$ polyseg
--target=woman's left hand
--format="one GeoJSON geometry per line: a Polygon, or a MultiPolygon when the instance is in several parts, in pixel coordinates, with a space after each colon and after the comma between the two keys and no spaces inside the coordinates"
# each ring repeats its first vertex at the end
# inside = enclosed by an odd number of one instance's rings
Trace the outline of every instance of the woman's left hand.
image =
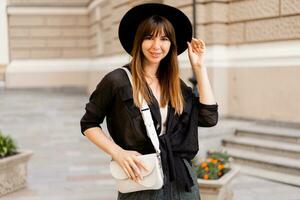
{"type": "Polygon", "coordinates": [[[188,46],[188,53],[190,62],[193,68],[196,67],[201,67],[203,66],[204,58],[205,48],[205,44],[203,40],[199,39],[192,38],[192,40],[191,42],[187,42],[188,46]]]}

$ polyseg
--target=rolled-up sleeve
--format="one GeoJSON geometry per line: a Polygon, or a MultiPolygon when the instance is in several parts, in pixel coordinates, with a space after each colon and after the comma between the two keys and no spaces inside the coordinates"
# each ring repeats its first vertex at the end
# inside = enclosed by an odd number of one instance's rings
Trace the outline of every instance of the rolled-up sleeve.
{"type": "Polygon", "coordinates": [[[85,109],[85,113],[81,119],[80,122],[81,130],[81,132],[84,136],[84,131],[90,128],[97,127],[101,127],[100,125],[103,121],[108,112],[111,107],[113,101],[114,95],[114,91],[113,82],[110,76],[106,75],[100,82],[97,86],[95,90],[91,95],[89,99],[89,101],[86,105],[85,109]]]}
{"type": "Polygon", "coordinates": [[[198,99],[198,126],[203,127],[211,127],[216,125],[218,121],[218,104],[207,105],[205,104],[200,103],[198,99]]]}

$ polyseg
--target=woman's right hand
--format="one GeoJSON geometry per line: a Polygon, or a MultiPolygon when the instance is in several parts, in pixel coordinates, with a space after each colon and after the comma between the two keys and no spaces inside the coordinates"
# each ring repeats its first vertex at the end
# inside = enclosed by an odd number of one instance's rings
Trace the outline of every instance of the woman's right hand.
{"type": "Polygon", "coordinates": [[[112,158],[112,159],[116,161],[122,168],[129,178],[137,182],[140,180],[142,180],[141,170],[143,169],[147,171],[149,171],[148,170],[145,164],[141,161],[140,162],[139,158],[136,156],[143,155],[136,151],[133,151],[121,149],[118,150],[113,153],[112,158]]]}

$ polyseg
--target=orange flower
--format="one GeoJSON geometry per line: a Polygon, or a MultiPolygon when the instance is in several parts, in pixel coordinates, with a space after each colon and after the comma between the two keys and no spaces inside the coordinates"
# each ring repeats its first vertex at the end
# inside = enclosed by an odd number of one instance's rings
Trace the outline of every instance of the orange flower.
{"type": "Polygon", "coordinates": [[[205,162],[204,162],[201,164],[202,168],[203,168],[207,167],[207,163],[205,162]]]}
{"type": "Polygon", "coordinates": [[[205,167],[205,171],[208,171],[210,169],[207,167],[205,167]]]}
{"type": "Polygon", "coordinates": [[[212,163],[216,164],[218,161],[219,160],[214,159],[213,158],[212,163]]]}
{"type": "Polygon", "coordinates": [[[218,166],[218,169],[222,170],[223,168],[224,170],[224,164],[223,166],[222,164],[218,166]]]}
{"type": "Polygon", "coordinates": [[[208,179],[208,175],[206,174],[202,177],[207,180],[208,179]]]}

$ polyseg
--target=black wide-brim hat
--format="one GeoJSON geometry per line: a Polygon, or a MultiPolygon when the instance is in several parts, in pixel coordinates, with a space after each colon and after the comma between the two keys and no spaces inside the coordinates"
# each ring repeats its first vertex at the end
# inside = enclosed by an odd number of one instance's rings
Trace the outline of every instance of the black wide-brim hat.
{"type": "Polygon", "coordinates": [[[142,21],[151,16],[156,15],[164,17],[170,21],[174,28],[176,37],[177,49],[177,54],[179,55],[187,49],[187,41],[191,41],[192,37],[192,24],[188,18],[183,12],[176,8],[167,5],[155,3],[146,3],[148,4],[143,4],[136,6],[132,8],[125,14],[121,20],[118,33],[119,35],[119,39],[123,47],[127,53],[131,54],[131,53],[136,32],[139,25],[142,21]]]}

